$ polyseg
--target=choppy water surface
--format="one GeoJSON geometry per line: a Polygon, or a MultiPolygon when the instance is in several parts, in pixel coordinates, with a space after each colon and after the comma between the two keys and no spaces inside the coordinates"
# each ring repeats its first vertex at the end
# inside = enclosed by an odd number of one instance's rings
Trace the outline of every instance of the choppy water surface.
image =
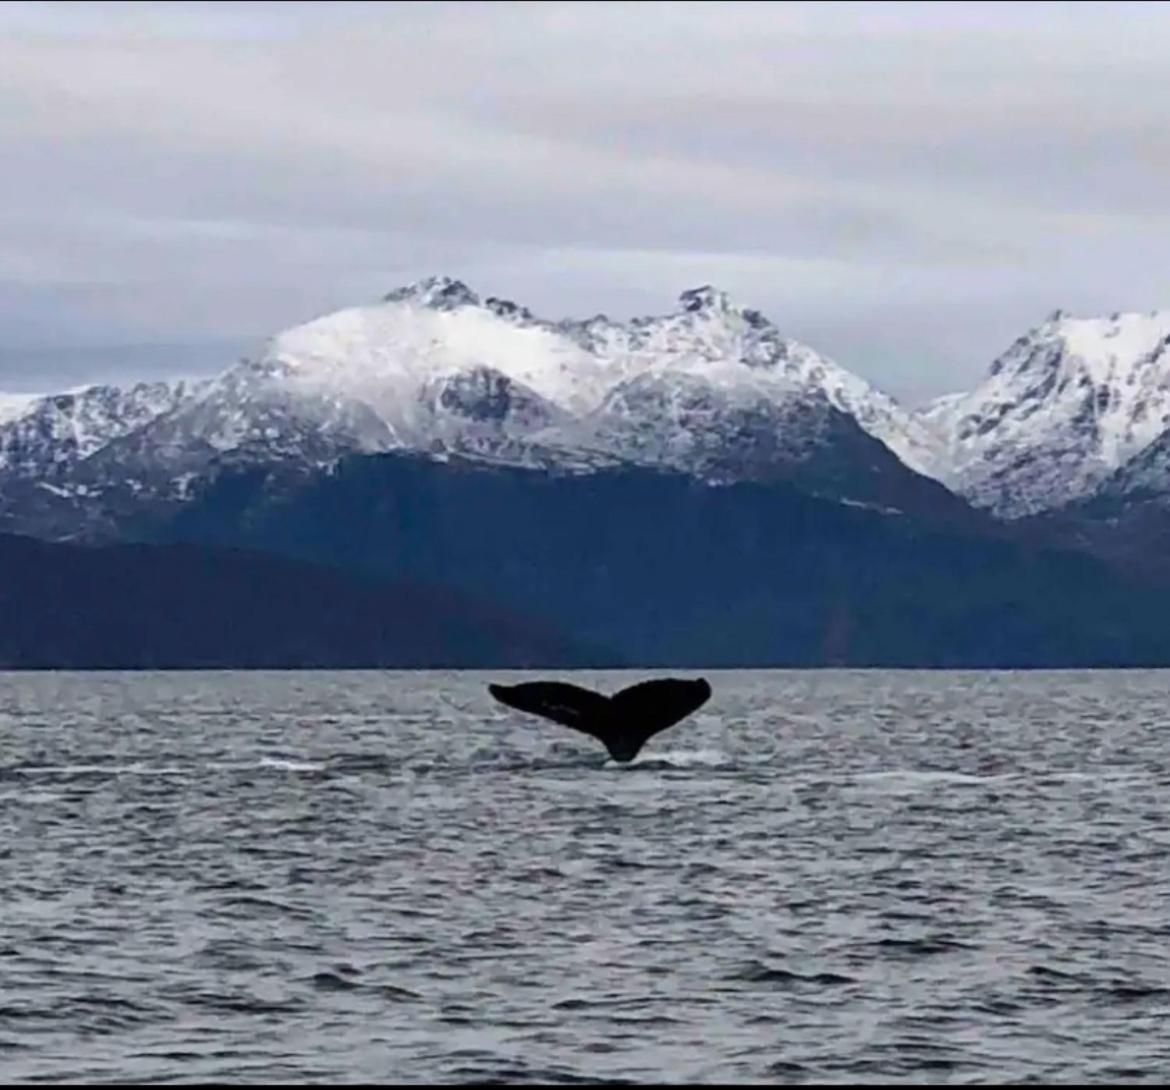
{"type": "MultiPolygon", "coordinates": [[[[1170,1079],[1170,673],[996,674],[713,672],[714,699],[687,723],[653,740],[633,766],[617,767],[590,740],[492,704],[485,675],[433,673],[0,675],[0,1079],[25,1080],[231,1081],[972,1081],[1170,1079]]],[[[610,691],[646,675],[577,675],[610,691]]]]}

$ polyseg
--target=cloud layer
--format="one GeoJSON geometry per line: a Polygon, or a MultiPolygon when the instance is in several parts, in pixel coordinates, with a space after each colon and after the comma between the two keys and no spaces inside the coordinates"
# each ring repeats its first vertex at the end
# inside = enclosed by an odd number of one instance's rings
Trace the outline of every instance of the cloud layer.
{"type": "Polygon", "coordinates": [[[859,373],[911,400],[972,384],[1003,346],[1054,306],[1087,313],[1170,307],[1170,7],[1151,4],[980,4],[556,3],[355,4],[0,4],[0,314],[4,319],[0,388],[45,388],[89,378],[175,370],[179,358],[206,366],[282,327],[430,273],[458,274],[484,292],[510,295],[548,315],[666,310],[683,287],[714,281],[859,373]]]}

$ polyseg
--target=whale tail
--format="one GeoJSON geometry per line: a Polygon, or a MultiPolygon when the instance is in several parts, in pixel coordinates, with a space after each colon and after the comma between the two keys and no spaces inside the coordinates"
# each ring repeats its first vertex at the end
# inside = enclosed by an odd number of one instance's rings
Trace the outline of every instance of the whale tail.
{"type": "Polygon", "coordinates": [[[610,697],[576,685],[547,681],[523,683],[511,686],[489,684],[489,691],[496,700],[510,707],[537,715],[586,734],[602,742],[613,759],[623,763],[633,760],[649,738],[675,725],[703,705],[711,697],[711,687],[705,679],[688,680],[668,678],[642,682],[622,690],[610,697]]]}

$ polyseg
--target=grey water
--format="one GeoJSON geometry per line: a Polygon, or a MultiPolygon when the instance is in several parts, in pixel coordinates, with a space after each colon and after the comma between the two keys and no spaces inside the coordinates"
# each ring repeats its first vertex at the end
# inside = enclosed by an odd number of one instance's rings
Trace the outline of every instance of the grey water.
{"type": "MultiPolygon", "coordinates": [[[[493,704],[485,684],[517,673],[387,673],[0,674],[0,1079],[6,1082],[532,1081],[841,1082],[1166,1081],[1170,1076],[1170,672],[985,673],[709,672],[715,695],[693,718],[652,740],[634,765],[616,766],[592,740],[493,704]]],[[[574,675],[578,682],[613,691],[646,673],[574,675]]]]}

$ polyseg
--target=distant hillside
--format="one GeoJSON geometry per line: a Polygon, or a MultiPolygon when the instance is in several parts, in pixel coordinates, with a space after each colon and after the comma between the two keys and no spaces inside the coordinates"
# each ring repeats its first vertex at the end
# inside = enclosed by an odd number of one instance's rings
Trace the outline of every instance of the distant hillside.
{"type": "Polygon", "coordinates": [[[589,650],[519,615],[458,593],[408,584],[389,585],[279,557],[190,545],[123,545],[95,548],[48,543],[0,534],[0,669],[328,668],[333,667],[559,667],[615,661],[603,651],[589,650]]]}
{"type": "Polygon", "coordinates": [[[633,666],[853,666],[1018,667],[1170,665],[1170,591],[1134,585],[1093,557],[940,527],[896,512],[812,497],[792,485],[747,483],[712,488],[687,475],[630,467],[575,475],[398,454],[347,459],[331,470],[308,475],[247,467],[223,474],[194,497],[167,526],[139,524],[137,532],[217,544],[243,544],[407,582],[447,586],[515,609],[592,646],[612,648],[633,666]]]}

